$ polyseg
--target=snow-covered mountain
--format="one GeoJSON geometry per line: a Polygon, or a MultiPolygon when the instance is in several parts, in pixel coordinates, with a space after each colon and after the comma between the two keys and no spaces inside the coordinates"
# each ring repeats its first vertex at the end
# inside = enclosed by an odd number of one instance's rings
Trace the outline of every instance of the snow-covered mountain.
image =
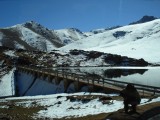
{"type": "Polygon", "coordinates": [[[88,37],[86,34],[75,28],[68,28],[70,29],[65,29],[55,30],[56,35],[59,36],[59,37],[63,44],[66,44],[64,45],[71,43],[75,41],[77,41],[84,38],[88,37]]]}
{"type": "Polygon", "coordinates": [[[99,51],[107,53],[117,54],[130,57],[139,59],[142,58],[150,62],[160,62],[160,54],[159,50],[160,42],[160,19],[157,19],[152,21],[139,24],[129,25],[110,30],[108,30],[104,32],[96,34],[80,40],[76,42],[72,43],[61,48],[59,49],[63,51],[64,51],[72,49],[81,49],[91,51],[89,50],[99,51]]]}
{"type": "Polygon", "coordinates": [[[24,49],[32,51],[35,50],[45,51],[49,52],[55,49],[61,50],[65,52],[70,50],[77,49],[85,50],[90,51],[90,50],[103,52],[106,53],[116,54],[130,57],[138,59],[142,58],[149,62],[153,62],[160,63],[160,52],[158,52],[160,44],[160,39],[159,41],[160,33],[160,20],[155,17],[151,16],[145,16],[137,21],[133,22],[128,25],[121,27],[122,26],[117,26],[109,28],[96,29],[89,32],[82,32],[76,28],[72,28],[56,30],[50,30],[37,23],[33,21],[27,22],[23,24],[19,24],[11,27],[5,28],[0,28],[0,46],[4,46],[12,48],[20,49],[24,49]]]}
{"type": "Polygon", "coordinates": [[[159,19],[157,17],[145,15],[146,16],[143,16],[140,20],[133,22],[128,25],[131,25],[136,24],[143,23],[155,20],[155,19],[159,19]]]}
{"type": "Polygon", "coordinates": [[[33,50],[47,51],[49,52],[55,49],[79,40],[84,38],[88,37],[88,33],[84,33],[79,30],[75,28],[71,28],[58,30],[50,30],[46,28],[40,24],[33,21],[30,21],[25,23],[16,25],[11,27],[3,28],[0,29],[0,46],[4,46],[12,48],[20,49],[33,50]]]}
{"type": "Polygon", "coordinates": [[[54,32],[55,31],[49,30],[41,25],[35,22],[31,21],[23,24],[19,24],[14,26],[1,29],[0,30],[0,45],[12,48],[21,49],[33,50],[50,51],[56,48],[64,46],[63,45],[63,44],[59,38],[54,32]]]}
{"type": "Polygon", "coordinates": [[[110,30],[112,30],[120,27],[122,26],[113,26],[115,27],[104,28],[91,30],[90,32],[86,32],[85,34],[89,36],[96,34],[102,33],[107,31],[110,30]]]}

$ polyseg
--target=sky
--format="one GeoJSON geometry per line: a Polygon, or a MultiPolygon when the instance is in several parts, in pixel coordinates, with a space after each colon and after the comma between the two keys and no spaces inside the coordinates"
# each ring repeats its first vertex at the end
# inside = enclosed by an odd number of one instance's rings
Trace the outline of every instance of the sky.
{"type": "Polygon", "coordinates": [[[143,17],[141,16],[147,15],[154,16],[160,18],[160,0],[0,0],[0,28],[12,26],[18,24],[20,24],[29,21],[35,21],[46,27],[50,29],[78,28],[82,31],[89,31],[94,29],[105,28],[111,27],[119,25],[126,25],[134,21],[136,21],[143,17]]]}

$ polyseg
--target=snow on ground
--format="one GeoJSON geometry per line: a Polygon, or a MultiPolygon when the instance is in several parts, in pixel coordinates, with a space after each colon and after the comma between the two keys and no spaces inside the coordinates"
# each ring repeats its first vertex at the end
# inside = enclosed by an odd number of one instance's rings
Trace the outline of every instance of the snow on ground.
{"type": "Polygon", "coordinates": [[[14,51],[12,50],[7,50],[9,51],[5,51],[4,54],[9,56],[12,57],[17,57],[14,53],[14,51]]]}
{"type": "MultiPolygon", "coordinates": [[[[67,101],[65,96],[58,100],[63,103],[61,105],[57,104],[56,105],[57,101],[56,99],[52,99],[51,101],[46,101],[47,104],[48,102],[52,103],[48,105],[54,105],[49,107],[48,106],[47,110],[42,110],[38,112],[38,117],[43,117],[55,118],[70,117],[74,116],[75,117],[80,117],[88,115],[92,115],[102,113],[112,112],[117,110],[121,108],[123,108],[123,102],[121,101],[113,101],[113,104],[109,105],[103,105],[98,99],[90,100],[92,101],[85,103],[80,102],[82,101],[76,102],[70,102],[68,99],[67,101]]],[[[45,105],[43,101],[41,104],[43,104],[45,105]]]]}
{"type": "MultiPolygon", "coordinates": [[[[81,117],[89,115],[94,115],[102,113],[106,113],[116,111],[119,109],[123,108],[123,101],[113,100],[110,101],[109,104],[102,104],[102,103],[98,98],[88,101],[84,102],[76,100],[75,101],[71,101],[65,96],[72,96],[91,95],[95,95],[112,96],[118,96],[115,94],[111,94],[93,93],[88,93],[80,92],[82,93],[66,94],[66,93],[50,95],[38,96],[17,97],[15,98],[8,98],[1,100],[0,101],[1,102],[5,102],[11,100],[25,100],[16,103],[16,106],[20,106],[29,107],[35,106],[35,102],[36,104],[36,106],[42,106],[46,108],[43,110],[41,110],[33,116],[35,119],[40,118],[60,118],[67,117],[65,118],[74,117],[81,117]]],[[[160,97],[158,97],[148,102],[148,99],[142,99],[140,105],[148,104],[149,103],[156,102],[160,101],[160,97]]],[[[2,107],[6,107],[7,109],[7,106],[0,106],[2,109],[2,107]]]]}
{"type": "Polygon", "coordinates": [[[88,60],[87,56],[81,54],[79,55],[70,55],[69,53],[69,56],[60,56],[57,58],[56,56],[52,56],[52,60],[56,61],[57,62],[56,65],[57,66],[59,65],[60,66],[64,64],[68,64],[70,66],[82,66],[86,67],[85,66],[89,67],[90,65],[90,67],[93,66],[100,66],[105,65],[103,66],[108,66],[111,64],[106,63],[103,58],[105,56],[103,56],[93,59],[88,60]]]}
{"type": "Polygon", "coordinates": [[[25,46],[24,46],[16,41],[14,41],[15,44],[14,45],[16,49],[25,49],[25,46]]]}
{"type": "Polygon", "coordinates": [[[59,49],[63,51],[64,51],[72,49],[77,49],[90,50],[99,51],[107,53],[117,54],[130,57],[136,58],[138,59],[143,58],[148,61],[151,62],[160,62],[160,55],[159,48],[160,44],[159,40],[160,34],[160,19],[158,19],[153,21],[145,23],[133,25],[130,25],[111,30],[109,30],[105,32],[94,35],[70,44],[59,49]]]}
{"type": "Polygon", "coordinates": [[[46,50],[46,47],[45,38],[41,36],[34,32],[33,32],[27,28],[23,27],[24,26],[19,26],[20,31],[22,32],[22,36],[21,39],[23,40],[31,46],[32,46],[39,49],[40,50],[46,50]]]}
{"type": "Polygon", "coordinates": [[[33,100],[36,101],[36,105],[43,106],[47,109],[39,111],[37,114],[35,114],[34,118],[54,118],[71,117],[79,117],[89,115],[97,114],[101,113],[105,113],[115,111],[121,108],[123,108],[123,102],[121,101],[112,100],[110,103],[111,104],[102,104],[102,102],[98,99],[94,99],[87,102],[77,101],[73,101],[67,100],[66,96],[70,96],[72,95],[76,96],[81,95],[98,95],[111,96],[115,96],[114,94],[108,95],[100,93],[86,93],[82,92],[80,93],[68,94],[62,93],[64,94],[60,94],[41,96],[24,97],[14,98],[8,98],[4,99],[7,101],[8,100],[23,99],[27,101],[19,102],[16,104],[22,106],[26,107],[30,107],[34,104],[32,104],[33,100]],[[62,96],[60,97],[58,99],[58,96],[62,96]]]}
{"type": "Polygon", "coordinates": [[[0,82],[0,97],[6,96],[10,96],[15,94],[14,85],[14,81],[13,74],[14,70],[13,68],[10,72],[9,70],[9,73],[5,75],[1,78],[0,79],[1,79],[0,82]]]}
{"type": "MultiPolygon", "coordinates": [[[[50,48],[50,42],[48,42],[46,43],[47,40],[42,36],[34,32],[20,24],[10,27],[20,32],[19,34],[21,35],[20,38],[25,42],[32,47],[36,48],[40,50],[44,51],[48,50],[47,49],[48,46],[50,50],[51,46],[50,48]]],[[[16,42],[16,45],[15,43],[16,47],[20,48],[24,48],[25,46],[20,45],[22,44],[17,44],[16,42]]]]}
{"type": "Polygon", "coordinates": [[[53,31],[58,35],[56,36],[60,36],[58,37],[62,40],[63,44],[68,44],[73,42],[87,37],[87,36],[80,31],[80,30],[74,28],[71,28],[67,29],[62,29],[53,31]]]}
{"type": "Polygon", "coordinates": [[[49,52],[55,49],[56,47],[53,43],[48,40],[46,40],[46,48],[48,52],[49,52]]]}

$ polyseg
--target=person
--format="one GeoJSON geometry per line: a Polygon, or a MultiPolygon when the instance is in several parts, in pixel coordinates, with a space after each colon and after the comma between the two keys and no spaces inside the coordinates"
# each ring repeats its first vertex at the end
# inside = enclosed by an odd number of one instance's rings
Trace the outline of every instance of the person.
{"type": "Polygon", "coordinates": [[[139,103],[140,104],[141,99],[139,94],[135,87],[133,86],[135,85],[129,84],[128,84],[125,89],[124,89],[120,92],[120,96],[122,96],[124,100],[124,107],[125,113],[128,113],[129,108],[129,104],[131,104],[131,106],[132,110],[129,112],[136,113],[136,107],[139,103]]]}

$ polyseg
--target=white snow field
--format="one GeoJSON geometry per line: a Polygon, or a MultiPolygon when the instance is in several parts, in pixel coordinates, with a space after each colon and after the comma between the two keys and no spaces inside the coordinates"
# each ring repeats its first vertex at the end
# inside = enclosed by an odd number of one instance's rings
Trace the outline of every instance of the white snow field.
{"type": "Polygon", "coordinates": [[[63,43],[64,44],[66,45],[75,41],[77,41],[81,39],[85,38],[88,36],[86,34],[81,32],[81,31],[75,28],[67,28],[69,29],[64,29],[56,30],[54,31],[63,43]]]}
{"type": "Polygon", "coordinates": [[[115,29],[106,31],[106,32],[101,33],[93,35],[89,37],[82,39],[78,41],[65,46],[61,48],[60,49],[60,50],[65,51],[67,51],[71,49],[77,49],[90,50],[99,51],[107,53],[117,54],[134,58],[138,58],[138,59],[142,58],[150,62],[157,63],[155,62],[160,62],[160,54],[159,50],[160,42],[160,19],[158,19],[150,22],[142,23],[141,24],[129,25],[115,29]]]}
{"type": "MultiPolygon", "coordinates": [[[[42,110],[41,110],[34,115],[33,117],[34,119],[43,118],[60,118],[81,117],[89,115],[94,115],[102,113],[106,113],[116,111],[119,109],[123,108],[123,101],[114,100],[110,100],[109,103],[110,104],[104,104],[97,98],[84,103],[81,102],[83,101],[71,101],[65,96],[77,96],[84,95],[82,96],[89,95],[95,95],[112,96],[118,96],[115,94],[111,94],[93,93],[88,93],[80,92],[82,93],[67,94],[63,93],[59,94],[50,95],[36,96],[20,97],[11,98],[1,99],[0,102],[7,102],[11,100],[23,100],[20,102],[16,102],[15,106],[22,106],[26,108],[29,108],[33,106],[42,106],[46,108],[42,110]]],[[[153,99],[150,101],[147,99],[142,99],[140,105],[142,105],[154,102],[160,101],[160,97],[153,99]]],[[[0,108],[7,108],[7,106],[3,105],[4,106],[0,106],[0,108]]]]}

